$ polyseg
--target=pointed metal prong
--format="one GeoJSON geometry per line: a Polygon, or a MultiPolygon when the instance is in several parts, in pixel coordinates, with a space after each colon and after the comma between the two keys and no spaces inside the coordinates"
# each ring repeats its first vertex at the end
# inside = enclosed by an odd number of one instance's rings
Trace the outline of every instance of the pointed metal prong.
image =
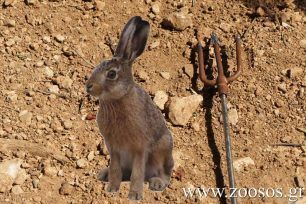
{"type": "Polygon", "coordinates": [[[212,32],[211,37],[211,43],[214,44],[218,44],[219,46],[219,41],[216,33],[214,32],[212,32]]]}

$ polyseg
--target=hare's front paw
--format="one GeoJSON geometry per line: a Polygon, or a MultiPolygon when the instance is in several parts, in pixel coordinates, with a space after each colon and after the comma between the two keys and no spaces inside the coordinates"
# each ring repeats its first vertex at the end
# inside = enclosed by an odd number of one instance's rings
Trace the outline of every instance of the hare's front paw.
{"type": "Polygon", "coordinates": [[[98,180],[106,182],[108,181],[108,173],[109,169],[107,168],[102,169],[99,173],[97,179],[98,177],[98,180]]]}
{"type": "Polygon", "coordinates": [[[161,178],[157,177],[152,177],[149,181],[149,189],[153,191],[162,191],[164,190],[166,186],[164,182],[161,178]]]}
{"type": "Polygon", "coordinates": [[[128,197],[130,198],[128,199],[135,200],[141,200],[143,197],[143,192],[141,191],[130,191],[128,197]]]}
{"type": "Polygon", "coordinates": [[[117,192],[119,190],[119,186],[114,185],[110,184],[109,183],[106,187],[106,191],[112,193],[117,192]]]}

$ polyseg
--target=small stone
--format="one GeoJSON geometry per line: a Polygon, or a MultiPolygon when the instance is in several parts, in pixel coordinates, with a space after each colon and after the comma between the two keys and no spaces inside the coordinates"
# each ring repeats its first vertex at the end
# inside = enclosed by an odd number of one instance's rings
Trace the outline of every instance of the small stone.
{"type": "Polygon", "coordinates": [[[172,124],[175,125],[185,126],[188,122],[194,112],[203,100],[203,96],[196,94],[189,96],[180,98],[178,97],[173,97],[171,100],[169,107],[169,118],[172,124]]]}
{"type": "Polygon", "coordinates": [[[57,169],[56,168],[49,165],[46,165],[44,168],[43,173],[44,171],[44,175],[48,176],[53,177],[57,175],[57,169]]]}
{"type": "Polygon", "coordinates": [[[6,96],[7,101],[9,102],[13,102],[17,101],[18,97],[18,96],[15,91],[10,91],[5,94],[6,96]]]}
{"type": "Polygon", "coordinates": [[[94,151],[90,151],[88,155],[87,156],[88,161],[92,161],[94,159],[95,155],[94,153],[96,153],[94,151]]]}
{"type": "Polygon", "coordinates": [[[33,188],[38,188],[40,180],[39,182],[39,179],[35,178],[34,178],[32,181],[33,188]]]}
{"type": "Polygon", "coordinates": [[[60,43],[64,42],[65,41],[65,37],[61,35],[57,35],[54,37],[56,38],[54,39],[60,43]]]}
{"type": "Polygon", "coordinates": [[[20,185],[16,185],[12,187],[11,192],[16,195],[20,194],[24,192],[20,185]]]}
{"type": "Polygon", "coordinates": [[[51,40],[50,36],[44,36],[43,38],[43,42],[46,43],[50,43],[51,41],[51,40]]]}
{"type": "Polygon", "coordinates": [[[243,170],[244,167],[251,165],[255,165],[254,160],[252,158],[248,157],[243,157],[245,158],[241,158],[234,161],[233,164],[234,169],[239,172],[239,171],[243,170]]]}
{"type": "Polygon", "coordinates": [[[149,45],[149,50],[151,50],[158,47],[160,45],[160,41],[158,40],[149,45]]]}
{"type": "Polygon", "coordinates": [[[14,182],[13,178],[6,174],[2,173],[0,173],[0,192],[2,193],[9,192],[7,191],[11,190],[12,186],[14,182]]]}
{"type": "Polygon", "coordinates": [[[150,79],[148,75],[145,71],[141,70],[140,69],[137,73],[137,75],[140,80],[145,82],[146,81],[150,79]]]}
{"type": "Polygon", "coordinates": [[[172,13],[166,17],[163,21],[163,26],[171,28],[176,30],[181,31],[185,30],[187,27],[191,27],[193,23],[192,20],[191,16],[186,13],[189,11],[184,10],[183,11],[177,12],[172,13]]]}
{"type": "Polygon", "coordinates": [[[65,176],[64,175],[64,171],[62,169],[58,171],[57,175],[61,177],[65,176]]]}
{"type": "Polygon", "coordinates": [[[278,85],[278,89],[284,93],[286,93],[287,92],[286,85],[284,82],[278,85]]]}
{"type": "Polygon", "coordinates": [[[49,92],[57,94],[58,92],[59,94],[59,87],[56,85],[50,85],[48,88],[49,92]]]}
{"type": "Polygon", "coordinates": [[[81,168],[85,168],[88,164],[88,162],[83,158],[78,160],[77,161],[77,167],[81,168]]]}
{"type": "Polygon", "coordinates": [[[20,121],[21,121],[29,125],[30,123],[31,125],[31,122],[33,114],[27,110],[24,110],[19,113],[19,117],[20,121]]]}
{"type": "Polygon", "coordinates": [[[63,123],[64,128],[67,129],[67,130],[72,128],[73,126],[72,122],[70,121],[72,120],[65,120],[63,123]]]}
{"type": "Polygon", "coordinates": [[[228,114],[228,120],[230,124],[235,125],[238,123],[238,113],[236,109],[232,108],[233,109],[229,109],[228,114]]]}
{"type": "Polygon", "coordinates": [[[11,190],[13,184],[19,173],[21,169],[20,166],[22,162],[22,160],[20,159],[14,159],[10,160],[7,160],[0,162],[0,192],[7,192],[10,190],[11,190]]]}
{"type": "Polygon", "coordinates": [[[147,4],[149,4],[153,1],[151,0],[145,0],[146,5],[147,4]]]}
{"type": "Polygon", "coordinates": [[[157,105],[160,110],[164,110],[165,107],[164,107],[166,103],[168,100],[168,96],[166,92],[162,91],[157,91],[155,94],[155,95],[153,100],[156,105],[157,105]]]}
{"type": "Polygon", "coordinates": [[[39,48],[39,44],[37,43],[31,43],[29,46],[32,50],[37,51],[39,48]]]}
{"type": "Polygon", "coordinates": [[[192,64],[185,64],[183,68],[184,73],[190,78],[192,78],[194,74],[194,69],[192,64]]]}
{"type": "Polygon", "coordinates": [[[68,76],[60,76],[58,77],[57,77],[56,81],[60,88],[63,88],[69,90],[72,86],[73,82],[72,78],[71,80],[68,76]]]}
{"type": "Polygon", "coordinates": [[[36,1],[37,0],[25,0],[25,3],[28,5],[34,5],[36,1]]]}
{"type": "Polygon", "coordinates": [[[169,72],[160,72],[160,75],[165,79],[169,80],[170,78],[171,77],[169,72]]]}
{"type": "Polygon", "coordinates": [[[42,67],[44,65],[44,61],[39,61],[37,62],[36,63],[37,68],[38,67],[42,67]]]}
{"type": "Polygon", "coordinates": [[[11,6],[15,6],[13,5],[17,2],[14,2],[17,0],[5,0],[3,5],[6,7],[11,6]]]}
{"type": "Polygon", "coordinates": [[[285,136],[281,138],[280,141],[284,143],[289,143],[291,141],[291,137],[289,136],[285,136]]]}
{"type": "Polygon", "coordinates": [[[5,46],[10,47],[14,45],[15,44],[15,40],[13,39],[9,39],[5,42],[5,46]]]}
{"type": "Polygon", "coordinates": [[[266,15],[264,9],[262,7],[258,7],[256,10],[256,13],[257,15],[262,17],[266,15]]]}
{"type": "Polygon", "coordinates": [[[303,74],[303,68],[298,67],[294,67],[294,68],[289,69],[289,76],[292,80],[293,79],[303,74]]]}
{"type": "Polygon", "coordinates": [[[284,106],[284,102],[282,100],[278,99],[275,101],[275,106],[278,108],[280,108],[284,106]]]}
{"type": "Polygon", "coordinates": [[[101,1],[95,1],[94,5],[96,10],[98,11],[102,11],[105,7],[106,3],[105,5],[105,2],[101,1]]]}
{"type": "Polygon", "coordinates": [[[74,190],[73,185],[72,187],[69,183],[65,182],[63,183],[62,184],[60,190],[59,188],[59,193],[62,195],[70,195],[74,190]]]}
{"type": "Polygon", "coordinates": [[[11,27],[15,27],[16,25],[16,24],[15,20],[8,20],[3,24],[6,26],[11,27]]]}
{"type": "Polygon", "coordinates": [[[201,131],[200,130],[200,126],[198,122],[193,122],[192,124],[192,128],[197,132],[201,131]]]}
{"type": "Polygon", "coordinates": [[[275,115],[278,116],[279,116],[280,112],[279,109],[275,109],[274,112],[275,115]]]}
{"type": "Polygon", "coordinates": [[[54,74],[53,70],[49,67],[45,67],[45,74],[48,78],[52,78],[54,75],[54,74]]]}
{"type": "Polygon", "coordinates": [[[299,44],[302,48],[306,49],[306,39],[301,39],[303,40],[300,40],[299,44]]]}
{"type": "Polygon", "coordinates": [[[151,9],[154,14],[156,15],[160,13],[160,7],[158,3],[155,3],[153,4],[151,9]]]}

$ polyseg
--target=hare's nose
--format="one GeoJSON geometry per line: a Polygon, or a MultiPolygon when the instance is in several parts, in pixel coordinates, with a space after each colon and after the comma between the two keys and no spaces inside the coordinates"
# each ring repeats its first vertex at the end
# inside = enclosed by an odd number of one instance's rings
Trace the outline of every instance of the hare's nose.
{"type": "Polygon", "coordinates": [[[86,91],[89,92],[90,92],[93,86],[93,84],[87,84],[86,87],[86,91]]]}

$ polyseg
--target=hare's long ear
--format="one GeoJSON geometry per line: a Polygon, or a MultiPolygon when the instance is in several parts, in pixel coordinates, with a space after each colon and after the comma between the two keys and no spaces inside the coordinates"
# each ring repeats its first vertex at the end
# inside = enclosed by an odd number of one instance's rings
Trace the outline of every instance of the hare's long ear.
{"type": "Polygon", "coordinates": [[[132,61],[140,55],[141,55],[145,48],[148,37],[149,31],[149,27],[150,27],[148,22],[143,20],[138,16],[134,16],[136,17],[131,18],[125,26],[121,34],[119,42],[114,56],[117,57],[132,61]]]}

